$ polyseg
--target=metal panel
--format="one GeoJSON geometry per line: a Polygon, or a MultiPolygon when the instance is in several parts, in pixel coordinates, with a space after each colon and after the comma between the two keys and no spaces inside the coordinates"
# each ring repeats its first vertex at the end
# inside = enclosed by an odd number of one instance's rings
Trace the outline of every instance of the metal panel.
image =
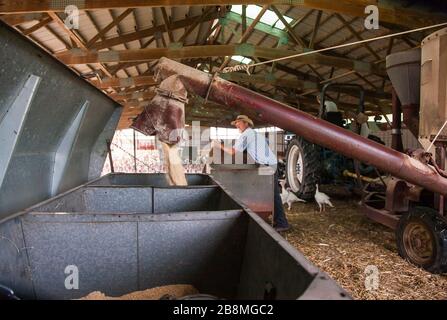
{"type": "Polygon", "coordinates": [[[235,297],[239,280],[240,269],[245,243],[246,224],[247,220],[245,215],[238,214],[236,217],[220,219],[213,213],[209,220],[193,220],[194,214],[189,215],[189,219],[183,221],[150,223],[139,223],[139,259],[140,289],[144,289],[163,285],[181,283],[190,284],[196,287],[200,292],[214,295],[225,298],[231,298],[235,297]]]}
{"type": "Polygon", "coordinates": [[[154,188],[154,213],[176,212],[199,211],[210,211],[234,209],[238,208],[237,204],[228,197],[228,202],[220,201],[223,192],[217,187],[210,186],[208,187],[182,188],[154,188]]]}
{"type": "Polygon", "coordinates": [[[63,137],[59,145],[55,154],[53,176],[52,180],[51,193],[53,196],[57,194],[59,190],[61,181],[62,181],[67,165],[70,160],[72,153],[74,145],[78,137],[80,127],[85,115],[87,109],[90,103],[87,100],[81,107],[78,113],[69,127],[67,131],[63,137]]]}
{"type": "MultiPolygon", "coordinates": [[[[4,116],[20,93],[31,74],[42,79],[29,107],[28,113],[23,122],[20,134],[16,136],[16,142],[7,167],[4,160],[0,165],[0,172],[4,172],[3,183],[0,188],[0,219],[50,197],[55,159],[55,154],[62,139],[79,110],[79,106],[87,100],[91,103],[79,130],[77,139],[73,145],[70,158],[65,167],[64,173],[59,185],[59,193],[87,181],[89,176],[99,175],[100,169],[98,165],[90,170],[92,151],[100,135],[114,112],[119,105],[75,74],[44,51],[13,30],[0,23],[0,57],[2,64],[0,68],[0,117],[4,116]]],[[[16,120],[7,120],[8,126],[17,127],[20,122],[18,117],[16,120]]],[[[108,130],[101,138],[105,139],[112,137],[113,130],[108,130]]],[[[9,153],[2,150],[2,156],[9,153]]]]}
{"type": "Polygon", "coordinates": [[[37,299],[71,299],[81,297],[93,291],[99,290],[111,296],[124,294],[138,289],[137,282],[137,224],[130,222],[74,223],[67,221],[63,223],[35,223],[24,218],[23,225],[26,241],[33,248],[29,250],[30,264],[33,274],[36,295],[37,299]],[[68,265],[75,265],[79,271],[79,290],[67,290],[65,286],[66,277],[65,270],[68,265]]]}
{"type": "Polygon", "coordinates": [[[129,187],[125,188],[109,187],[86,187],[83,191],[86,204],[86,211],[91,212],[141,213],[152,213],[152,188],[148,187],[129,187]]]}
{"type": "Polygon", "coordinates": [[[274,208],[273,187],[273,175],[260,174],[258,165],[212,165],[211,176],[223,186],[230,195],[231,197],[240,201],[253,211],[260,214],[265,217],[271,214],[274,208]],[[252,191],[256,189],[256,193],[252,191]]]}
{"type": "Polygon", "coordinates": [[[32,212],[81,212],[86,211],[86,205],[84,197],[84,189],[79,189],[61,196],[56,197],[51,200],[47,201],[41,205],[33,207],[32,212]]]}
{"type": "MultiPolygon", "coordinates": [[[[106,185],[129,186],[144,186],[165,187],[169,187],[166,179],[166,175],[162,173],[151,174],[129,173],[110,173],[100,178],[94,185],[106,185]]],[[[209,176],[204,174],[186,174],[186,178],[189,186],[211,185],[215,184],[209,176]]]]}
{"type": "Polygon", "coordinates": [[[116,108],[109,120],[105,126],[102,132],[98,137],[92,151],[90,158],[90,164],[88,180],[91,180],[99,177],[103,169],[105,160],[107,156],[107,141],[113,139],[114,133],[117,126],[122,112],[122,108],[116,108]]]}
{"type": "Polygon", "coordinates": [[[0,284],[1,284],[13,289],[16,295],[26,299],[35,299],[34,289],[33,287],[31,271],[28,265],[27,249],[24,240],[20,219],[16,218],[17,219],[12,219],[0,225],[0,284]]]}
{"type": "Polygon", "coordinates": [[[247,240],[241,274],[238,298],[243,299],[264,299],[265,292],[267,283],[275,288],[276,293],[275,299],[297,299],[305,293],[303,299],[350,299],[349,294],[335,283],[331,279],[312,264],[299,252],[295,249],[283,238],[258,217],[251,214],[252,219],[249,222],[247,234],[247,240]],[[313,286],[311,290],[306,291],[312,283],[313,286]]]}
{"type": "MultiPolygon", "coordinates": [[[[300,264],[287,252],[286,253],[280,243],[285,240],[277,234],[269,234],[252,220],[251,220],[248,227],[248,232],[243,265],[241,275],[240,286],[238,294],[238,298],[243,299],[263,299],[267,283],[271,283],[276,290],[276,299],[297,299],[305,290],[311,282],[314,276],[300,264]]],[[[314,272],[316,275],[317,271],[315,268],[314,272]]]]}
{"type": "Polygon", "coordinates": [[[2,185],[8,166],[13,154],[14,149],[23,127],[24,121],[41,78],[31,74],[10,108],[4,112],[4,114],[0,119],[0,144],[2,147],[2,151],[0,154],[0,186],[2,185]]]}

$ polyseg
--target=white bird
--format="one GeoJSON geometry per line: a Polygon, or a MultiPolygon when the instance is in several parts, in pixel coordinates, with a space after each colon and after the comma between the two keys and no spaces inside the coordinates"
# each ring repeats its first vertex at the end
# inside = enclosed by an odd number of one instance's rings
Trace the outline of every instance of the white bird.
{"type": "Polygon", "coordinates": [[[291,210],[291,205],[296,202],[307,202],[304,200],[299,198],[292,192],[290,188],[285,188],[285,180],[280,180],[280,184],[282,188],[281,195],[280,193],[281,199],[283,204],[287,203],[288,207],[288,210],[291,210]]]}
{"type": "Polygon", "coordinates": [[[319,191],[318,184],[316,184],[316,186],[315,199],[319,207],[320,211],[320,212],[325,211],[325,206],[326,204],[333,208],[334,207],[331,202],[329,196],[319,191]]]}

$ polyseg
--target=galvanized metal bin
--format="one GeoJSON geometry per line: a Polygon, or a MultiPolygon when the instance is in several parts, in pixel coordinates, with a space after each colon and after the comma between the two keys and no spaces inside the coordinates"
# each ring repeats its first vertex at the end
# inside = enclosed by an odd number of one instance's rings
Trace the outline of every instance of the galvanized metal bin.
{"type": "Polygon", "coordinates": [[[269,291],[277,299],[316,299],[320,298],[337,299],[349,299],[349,295],[325,274],[316,268],[259,217],[244,205],[233,199],[219,182],[207,175],[188,175],[189,187],[167,187],[162,175],[152,174],[110,174],[43,202],[0,222],[0,283],[13,289],[19,297],[26,299],[68,299],[79,298],[93,291],[99,290],[111,296],[117,296],[134,291],[170,284],[190,284],[196,287],[200,292],[227,299],[264,299],[269,291]],[[79,272],[79,289],[67,289],[65,285],[67,266],[76,266],[79,272]]]}

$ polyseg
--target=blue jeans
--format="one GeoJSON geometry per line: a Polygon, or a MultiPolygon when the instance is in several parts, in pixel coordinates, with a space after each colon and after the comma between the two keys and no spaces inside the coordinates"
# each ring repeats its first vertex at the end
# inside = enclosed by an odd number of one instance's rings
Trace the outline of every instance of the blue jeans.
{"type": "Polygon", "coordinates": [[[282,201],[280,195],[280,191],[278,179],[279,179],[278,173],[277,169],[274,175],[274,205],[273,226],[276,227],[288,227],[289,225],[283,208],[282,201]]]}

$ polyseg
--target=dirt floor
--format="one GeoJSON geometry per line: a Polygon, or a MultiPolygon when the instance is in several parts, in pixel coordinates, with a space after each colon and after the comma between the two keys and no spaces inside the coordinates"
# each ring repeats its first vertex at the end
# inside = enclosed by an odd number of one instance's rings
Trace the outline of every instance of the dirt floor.
{"type": "Polygon", "coordinates": [[[357,201],[351,200],[333,200],[335,208],[328,208],[326,213],[319,213],[317,203],[295,203],[290,211],[286,211],[292,230],[282,235],[311,261],[329,275],[351,294],[354,299],[447,299],[447,275],[434,275],[412,265],[405,261],[398,255],[393,231],[371,221],[360,213],[357,201]],[[375,268],[366,266],[376,266],[378,271],[378,288],[370,290],[366,289],[365,281],[370,284],[374,284],[370,272],[375,268]]]}

